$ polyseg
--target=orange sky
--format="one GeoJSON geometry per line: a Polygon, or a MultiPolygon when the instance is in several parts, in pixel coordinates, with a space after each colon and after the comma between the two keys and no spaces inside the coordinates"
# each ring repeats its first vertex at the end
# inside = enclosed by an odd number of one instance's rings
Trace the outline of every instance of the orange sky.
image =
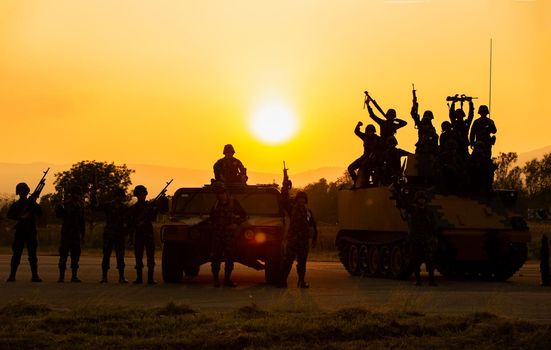
{"type": "MultiPolygon", "coordinates": [[[[296,172],[331,165],[345,166],[362,153],[361,141],[352,134],[357,120],[367,121],[367,112],[362,109],[363,91],[368,89],[383,108],[395,107],[401,117],[410,121],[411,83],[417,86],[421,112],[428,108],[435,112],[437,129],[446,116],[445,96],[461,92],[479,97],[478,103],[488,103],[489,40],[494,41],[492,115],[499,129],[496,151],[525,151],[551,144],[548,134],[551,126],[551,66],[551,1],[476,0],[390,1],[376,0],[236,1],[74,1],[70,0],[34,1],[3,0],[0,4],[0,116],[3,126],[1,162],[25,163],[39,161],[67,164],[90,158],[121,163],[166,165],[208,170],[221,153],[224,143],[233,143],[241,160],[253,171],[279,172],[283,158],[296,172]],[[254,106],[271,97],[283,100],[296,114],[300,129],[289,142],[278,145],[265,145],[249,132],[249,120],[254,106]]],[[[401,147],[412,151],[416,135],[412,122],[398,134],[401,147]]]]}

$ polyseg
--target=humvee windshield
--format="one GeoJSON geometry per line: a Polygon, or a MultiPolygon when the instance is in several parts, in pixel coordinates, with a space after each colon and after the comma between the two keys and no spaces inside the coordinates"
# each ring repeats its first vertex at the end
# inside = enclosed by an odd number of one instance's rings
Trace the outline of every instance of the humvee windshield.
{"type": "MultiPolygon", "coordinates": [[[[231,196],[239,202],[244,209],[247,215],[270,216],[280,216],[280,209],[277,194],[264,192],[260,193],[246,193],[232,194],[231,196]]],[[[186,193],[180,193],[176,199],[174,215],[178,216],[193,215],[208,215],[216,200],[216,194],[207,192],[190,192],[186,193]]]]}

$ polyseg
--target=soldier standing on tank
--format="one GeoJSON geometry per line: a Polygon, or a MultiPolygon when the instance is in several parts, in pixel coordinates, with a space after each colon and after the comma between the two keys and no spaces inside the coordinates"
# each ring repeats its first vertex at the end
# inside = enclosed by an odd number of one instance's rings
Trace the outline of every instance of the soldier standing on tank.
{"type": "Polygon", "coordinates": [[[416,144],[416,154],[425,154],[436,155],[438,150],[438,136],[435,128],[432,124],[433,117],[433,113],[429,110],[425,111],[421,119],[418,113],[415,104],[412,108],[411,115],[414,121],[415,126],[418,130],[418,140],[416,144]]]}
{"type": "Polygon", "coordinates": [[[408,124],[406,121],[396,118],[396,109],[388,109],[385,115],[385,119],[379,118],[374,112],[370,105],[371,99],[367,99],[366,102],[369,113],[370,118],[374,120],[378,124],[380,128],[380,136],[383,143],[383,146],[386,145],[386,140],[390,137],[395,135],[398,129],[403,127],[408,124]]]}
{"type": "Polygon", "coordinates": [[[548,238],[544,233],[541,240],[540,257],[541,286],[549,286],[550,275],[549,262],[549,251],[548,238]]]}
{"type": "Polygon", "coordinates": [[[288,211],[290,218],[290,222],[286,237],[286,241],[282,272],[282,277],[279,287],[287,288],[287,280],[292,268],[293,262],[297,261],[296,267],[298,278],[297,288],[309,288],[309,284],[305,281],[306,265],[309,250],[310,238],[313,249],[316,245],[318,232],[317,227],[312,212],[307,206],[308,199],[305,191],[299,191],[296,195],[294,200],[290,199],[288,191],[283,191],[282,195],[286,210],[288,211]]]}
{"type": "Polygon", "coordinates": [[[148,278],[147,283],[151,285],[157,284],[154,278],[155,256],[155,248],[154,231],[152,222],[156,220],[158,211],[155,203],[151,203],[145,200],[148,193],[146,187],[142,185],[135,186],[133,194],[137,197],[137,202],[128,209],[128,215],[130,234],[130,242],[134,244],[134,248],[136,263],[136,280],[132,283],[137,284],[143,284],[143,256],[145,248],[147,258],[148,278]]]}
{"type": "Polygon", "coordinates": [[[82,195],[82,189],[78,186],[72,186],[69,190],[63,203],[56,206],[56,217],[62,220],[60,247],[59,248],[59,277],[58,282],[63,283],[65,278],[66,265],[69,253],[71,257],[71,269],[72,273],[71,282],[81,282],[77,275],[79,267],[79,261],[81,253],[81,240],[84,240],[85,230],[85,222],[84,205],[82,195]]]}
{"type": "Polygon", "coordinates": [[[43,282],[38,273],[38,267],[37,248],[38,244],[37,239],[36,218],[42,215],[42,210],[39,204],[36,203],[36,198],[33,196],[28,197],[30,189],[26,183],[19,183],[16,187],[16,194],[20,199],[9,206],[7,218],[16,221],[14,239],[12,247],[13,254],[11,260],[11,267],[10,274],[7,280],[9,282],[14,282],[16,279],[16,274],[21,258],[24,247],[27,246],[28,258],[32,274],[32,282],[43,282]]]}
{"type": "Polygon", "coordinates": [[[224,157],[220,159],[214,164],[213,168],[214,172],[215,180],[223,182],[227,184],[245,184],[248,178],[247,176],[246,169],[240,160],[234,157],[235,152],[234,148],[230,143],[224,146],[223,153],[224,157]]]}
{"type": "Polygon", "coordinates": [[[363,124],[360,120],[356,126],[354,132],[363,142],[364,151],[362,156],[349,165],[348,171],[355,185],[358,177],[356,170],[362,168],[367,176],[365,177],[369,179],[370,174],[373,178],[373,182],[375,183],[375,173],[377,164],[377,152],[380,140],[378,135],[376,135],[376,130],[374,125],[370,124],[366,126],[364,134],[360,130],[360,128],[363,124]]]}
{"type": "Polygon", "coordinates": [[[229,287],[236,287],[235,283],[232,281],[231,276],[234,266],[233,258],[234,252],[234,237],[237,226],[246,220],[247,214],[238,201],[229,196],[223,183],[215,182],[213,185],[213,189],[216,195],[216,201],[210,212],[210,220],[212,227],[212,233],[211,256],[212,258],[211,267],[213,278],[213,284],[216,288],[220,287],[219,273],[222,261],[224,261],[224,286],[229,287]]]}
{"type": "Polygon", "coordinates": [[[428,206],[428,197],[424,191],[417,191],[414,196],[413,205],[406,208],[406,212],[411,244],[411,256],[415,274],[416,281],[416,285],[421,285],[420,268],[421,264],[425,263],[426,268],[429,275],[429,285],[434,286],[436,285],[434,278],[434,261],[437,244],[437,229],[434,214],[428,206]]]}
{"type": "Polygon", "coordinates": [[[497,168],[492,159],[490,154],[491,150],[481,141],[477,141],[474,145],[472,153],[469,159],[470,169],[469,173],[470,179],[469,187],[473,194],[482,195],[486,195],[491,191],[493,183],[494,173],[497,168]]]}
{"type": "Polygon", "coordinates": [[[458,144],[458,150],[461,156],[467,157],[469,153],[468,154],[469,138],[469,130],[471,126],[474,116],[474,106],[471,97],[462,96],[461,99],[456,94],[449,109],[449,115],[452,126],[456,140],[458,144]],[[465,113],[462,108],[460,109],[455,109],[455,103],[460,100],[462,101],[466,100],[469,104],[468,116],[465,121],[465,113]]]}
{"type": "Polygon", "coordinates": [[[119,283],[124,284],[129,282],[125,277],[125,262],[126,226],[126,220],[128,213],[128,207],[124,202],[126,198],[126,194],[125,190],[121,188],[117,188],[114,192],[112,201],[105,203],[98,203],[96,198],[92,196],[92,210],[104,212],[106,221],[103,237],[103,248],[102,271],[102,275],[100,283],[108,283],[108,271],[110,267],[110,259],[113,248],[115,251],[117,263],[117,268],[119,272],[119,283]]]}
{"type": "Polygon", "coordinates": [[[497,131],[494,121],[488,117],[489,113],[489,108],[485,105],[481,105],[478,110],[479,118],[474,121],[471,130],[469,140],[472,148],[477,142],[481,142],[490,158],[491,158],[491,151],[496,139],[494,135],[497,131]]]}

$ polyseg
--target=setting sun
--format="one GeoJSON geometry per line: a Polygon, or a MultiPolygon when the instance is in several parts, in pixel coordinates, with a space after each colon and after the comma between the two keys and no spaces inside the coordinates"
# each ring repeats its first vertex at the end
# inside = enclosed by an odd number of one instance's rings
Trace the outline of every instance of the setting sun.
{"type": "Polygon", "coordinates": [[[279,101],[271,101],[260,105],[253,111],[250,123],[250,129],[255,136],[262,141],[271,144],[279,144],[291,138],[295,133],[297,129],[297,121],[295,116],[287,105],[279,101]]]}

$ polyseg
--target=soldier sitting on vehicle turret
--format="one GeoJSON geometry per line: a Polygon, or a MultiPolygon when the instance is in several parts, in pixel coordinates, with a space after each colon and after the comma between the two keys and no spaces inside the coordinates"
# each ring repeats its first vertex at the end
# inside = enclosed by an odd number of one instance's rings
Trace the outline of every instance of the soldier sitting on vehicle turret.
{"type": "Polygon", "coordinates": [[[358,177],[356,170],[361,168],[365,178],[368,182],[370,177],[372,178],[372,182],[375,183],[375,173],[377,166],[377,151],[379,146],[380,140],[379,136],[376,133],[375,126],[371,124],[367,125],[363,134],[359,129],[363,125],[362,122],[358,122],[354,131],[354,132],[363,142],[364,151],[363,155],[350,164],[348,168],[348,171],[352,179],[355,187],[358,177]]]}
{"type": "Polygon", "coordinates": [[[225,145],[223,150],[224,158],[219,159],[213,166],[215,180],[223,182],[226,184],[246,184],[248,178],[246,173],[246,169],[240,160],[234,157],[235,151],[231,144],[225,145]]]}

